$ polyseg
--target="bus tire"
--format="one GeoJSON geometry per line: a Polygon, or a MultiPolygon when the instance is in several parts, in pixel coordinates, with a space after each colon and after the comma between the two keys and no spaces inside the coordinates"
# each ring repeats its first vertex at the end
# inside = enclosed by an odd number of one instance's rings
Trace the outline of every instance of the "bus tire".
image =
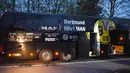
{"type": "Polygon", "coordinates": [[[74,55],[71,53],[66,52],[62,52],[60,56],[60,60],[64,62],[68,62],[73,60],[74,59],[74,55]]]}
{"type": "Polygon", "coordinates": [[[50,50],[41,50],[39,54],[39,60],[40,60],[47,64],[48,63],[50,63],[53,59],[53,52],[50,50]]]}

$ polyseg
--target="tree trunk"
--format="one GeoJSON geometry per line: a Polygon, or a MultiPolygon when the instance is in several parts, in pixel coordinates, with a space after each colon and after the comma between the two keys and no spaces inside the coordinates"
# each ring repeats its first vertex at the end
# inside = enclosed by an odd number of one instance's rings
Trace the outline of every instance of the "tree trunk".
{"type": "Polygon", "coordinates": [[[16,0],[12,0],[12,1],[13,13],[15,10],[15,4],[16,0]]]}
{"type": "Polygon", "coordinates": [[[30,0],[28,0],[27,4],[28,6],[27,10],[28,10],[29,13],[30,11],[30,0]]]}
{"type": "Polygon", "coordinates": [[[38,2],[38,8],[37,6],[38,10],[37,12],[39,13],[40,3],[40,1],[39,0],[38,0],[37,4],[38,2]]]}
{"type": "Polygon", "coordinates": [[[31,8],[33,12],[34,10],[35,12],[35,0],[30,1],[32,2],[32,6],[31,4],[32,8],[31,8]]]}
{"type": "Polygon", "coordinates": [[[116,0],[110,0],[110,5],[111,3],[110,8],[110,17],[113,17],[114,15],[114,11],[115,13],[114,8],[115,10],[115,4],[116,0]]]}

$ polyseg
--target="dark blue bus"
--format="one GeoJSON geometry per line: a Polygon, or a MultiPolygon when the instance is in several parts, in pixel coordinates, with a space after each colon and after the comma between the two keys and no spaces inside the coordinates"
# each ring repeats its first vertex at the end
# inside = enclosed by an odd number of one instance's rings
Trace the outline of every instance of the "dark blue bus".
{"type": "Polygon", "coordinates": [[[108,47],[110,43],[112,44],[109,37],[111,37],[109,33],[108,32],[113,30],[115,29],[115,25],[113,21],[113,20],[102,19],[101,17],[88,16],[72,15],[57,15],[29,13],[17,12],[5,12],[0,18],[0,34],[1,32],[0,38],[0,42],[3,46],[4,54],[5,57],[11,58],[28,59],[37,58],[41,60],[45,63],[51,62],[54,59],[59,59],[63,61],[70,61],[79,57],[85,58],[89,58],[90,55],[95,56],[105,56],[105,57],[109,55],[110,47],[108,47]]]}

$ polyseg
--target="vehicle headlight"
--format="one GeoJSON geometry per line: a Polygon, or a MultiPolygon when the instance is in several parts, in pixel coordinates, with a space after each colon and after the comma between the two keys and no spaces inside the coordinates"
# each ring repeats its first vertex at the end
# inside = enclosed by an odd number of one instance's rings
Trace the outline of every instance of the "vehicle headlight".
{"type": "Polygon", "coordinates": [[[25,42],[25,40],[21,38],[17,39],[17,41],[23,43],[21,42],[25,42]]]}

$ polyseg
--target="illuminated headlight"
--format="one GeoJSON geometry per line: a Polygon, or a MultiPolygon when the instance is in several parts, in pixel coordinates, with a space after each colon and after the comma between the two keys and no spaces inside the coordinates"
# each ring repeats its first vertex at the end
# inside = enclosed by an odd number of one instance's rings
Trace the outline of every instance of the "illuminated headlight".
{"type": "Polygon", "coordinates": [[[8,57],[15,56],[19,57],[23,55],[19,53],[11,53],[13,54],[9,53],[8,56],[8,57]]]}
{"type": "Polygon", "coordinates": [[[19,39],[19,42],[25,42],[24,39],[19,39]]]}
{"type": "Polygon", "coordinates": [[[22,56],[22,54],[18,53],[13,53],[12,56],[22,56]]]}
{"type": "Polygon", "coordinates": [[[19,42],[25,42],[25,39],[22,39],[20,38],[16,40],[19,42]]]}

